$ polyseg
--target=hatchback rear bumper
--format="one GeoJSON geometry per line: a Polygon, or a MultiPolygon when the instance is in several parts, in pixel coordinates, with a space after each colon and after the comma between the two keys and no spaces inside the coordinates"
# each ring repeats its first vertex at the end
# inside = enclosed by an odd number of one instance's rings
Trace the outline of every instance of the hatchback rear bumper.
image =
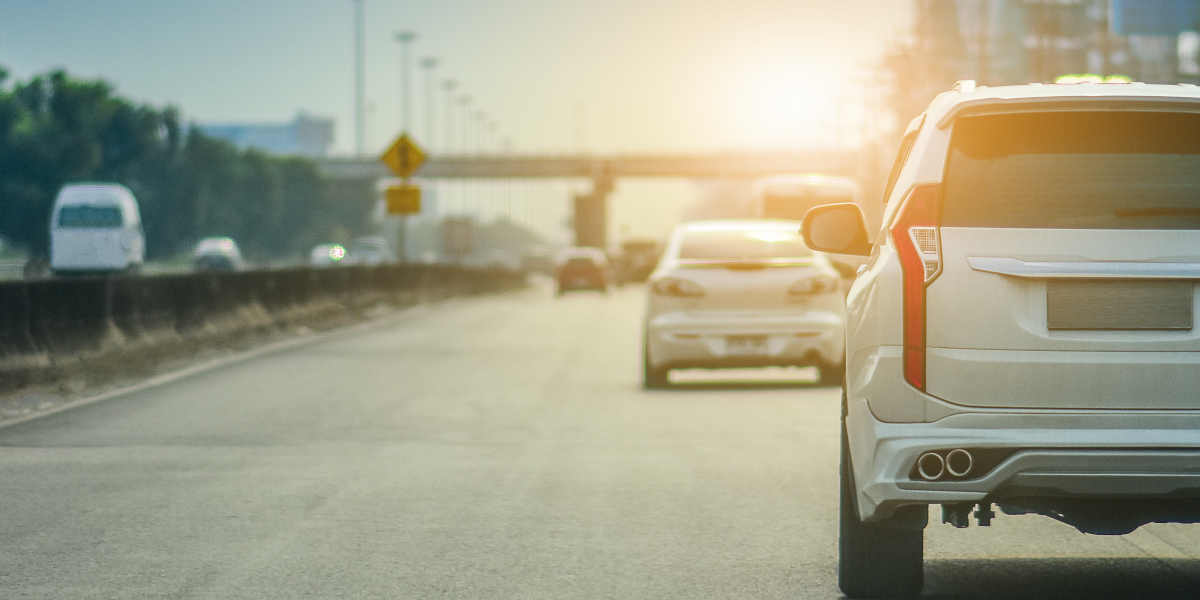
{"type": "Polygon", "coordinates": [[[903,505],[992,501],[1003,502],[1005,498],[1153,499],[1200,498],[1200,411],[1113,411],[1086,413],[1062,411],[963,413],[931,423],[887,423],[877,420],[862,401],[850,405],[847,419],[860,516],[866,521],[887,517],[903,505]],[[913,472],[913,465],[924,452],[958,448],[977,449],[1002,455],[996,464],[967,478],[926,481],[913,472]]]}
{"type": "Polygon", "coordinates": [[[844,335],[842,316],[826,311],[809,311],[771,314],[765,311],[721,311],[687,312],[681,311],[655,315],[647,321],[646,330],[650,361],[656,367],[681,368],[692,367],[713,368],[746,366],[841,365],[843,361],[844,335]],[[765,343],[762,352],[747,354],[734,352],[729,343],[730,336],[763,336],[765,343]]]}

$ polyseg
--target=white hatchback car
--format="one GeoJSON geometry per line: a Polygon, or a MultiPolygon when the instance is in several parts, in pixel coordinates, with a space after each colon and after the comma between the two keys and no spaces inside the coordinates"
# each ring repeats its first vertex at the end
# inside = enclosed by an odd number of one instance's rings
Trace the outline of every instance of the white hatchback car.
{"type": "Polygon", "coordinates": [[[1094,534],[1123,534],[1149,522],[1192,523],[1200,521],[1200,331],[1195,324],[1200,276],[1200,87],[1133,84],[1032,85],[986,88],[964,82],[940,96],[908,127],[886,188],[883,228],[871,244],[858,206],[846,203],[816,207],[807,214],[802,228],[809,246],[822,251],[869,256],[847,297],[847,370],[843,400],[839,583],[848,596],[903,595],[921,589],[923,534],[930,504],[942,505],[942,522],[965,528],[973,515],[982,527],[991,523],[994,504],[1007,514],[1041,514],[1094,534]]]}
{"type": "Polygon", "coordinates": [[[752,366],[819,366],[823,383],[840,384],[843,364],[843,297],[837,272],[825,257],[811,251],[801,240],[797,222],[769,220],[725,220],[692,222],[676,227],[658,267],[650,278],[644,322],[643,347],[644,384],[648,389],[667,385],[671,368],[714,368],[752,366]]]}

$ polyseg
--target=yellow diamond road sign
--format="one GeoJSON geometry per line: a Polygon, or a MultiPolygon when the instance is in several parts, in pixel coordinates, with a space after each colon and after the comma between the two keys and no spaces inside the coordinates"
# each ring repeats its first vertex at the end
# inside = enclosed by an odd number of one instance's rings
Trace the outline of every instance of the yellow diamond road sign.
{"type": "Polygon", "coordinates": [[[426,155],[416,143],[405,133],[397,138],[380,159],[397,177],[407,178],[414,174],[425,161],[426,155]]]}

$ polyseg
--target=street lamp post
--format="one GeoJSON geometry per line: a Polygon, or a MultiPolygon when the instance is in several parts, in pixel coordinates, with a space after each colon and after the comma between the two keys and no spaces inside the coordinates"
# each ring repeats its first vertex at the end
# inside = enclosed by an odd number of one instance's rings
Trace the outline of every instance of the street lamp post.
{"type": "MultiPolygon", "coordinates": [[[[445,127],[445,138],[441,152],[448,155],[453,152],[454,136],[454,103],[455,97],[454,93],[459,84],[456,80],[449,78],[442,81],[442,88],[445,92],[446,105],[444,113],[445,127]]],[[[450,199],[453,193],[453,185],[447,181],[441,187],[444,193],[445,203],[442,209],[444,214],[450,214],[450,199]]]]}
{"type": "MultiPolygon", "coordinates": [[[[459,104],[462,110],[460,119],[462,134],[461,152],[465,155],[470,153],[469,145],[470,125],[470,114],[469,110],[472,100],[470,95],[464,94],[459,99],[459,104]]],[[[468,215],[469,195],[468,187],[465,182],[462,187],[461,208],[464,215],[468,215]]]]}
{"type": "Polygon", "coordinates": [[[424,143],[431,148],[436,145],[434,143],[435,132],[434,134],[435,124],[434,125],[435,112],[434,71],[439,61],[434,57],[425,57],[420,60],[420,65],[425,73],[425,83],[424,83],[426,95],[424,103],[425,113],[425,134],[427,138],[424,143]]]}
{"type": "Polygon", "coordinates": [[[464,94],[459,99],[459,104],[462,110],[461,121],[462,126],[461,151],[465,154],[470,154],[470,106],[472,102],[472,96],[464,94]]]}
{"type": "Polygon", "coordinates": [[[453,126],[454,116],[454,93],[459,83],[453,79],[445,79],[442,84],[442,88],[446,93],[446,108],[445,112],[446,130],[443,152],[449,154],[453,151],[454,139],[454,130],[453,126]]]}
{"type": "Polygon", "coordinates": [[[354,109],[355,121],[355,151],[357,156],[362,156],[364,152],[365,129],[364,114],[365,109],[364,100],[364,13],[363,0],[354,0],[354,22],[355,38],[354,45],[355,67],[355,105],[354,109]]]}
{"type": "Polygon", "coordinates": [[[406,133],[410,130],[411,124],[410,95],[410,71],[409,46],[416,38],[416,33],[409,31],[398,31],[393,34],[394,39],[401,47],[401,132],[406,133]]]}
{"type": "Polygon", "coordinates": [[[477,110],[474,114],[477,122],[476,143],[476,154],[486,154],[486,145],[487,125],[488,121],[487,114],[482,110],[477,110]]]}

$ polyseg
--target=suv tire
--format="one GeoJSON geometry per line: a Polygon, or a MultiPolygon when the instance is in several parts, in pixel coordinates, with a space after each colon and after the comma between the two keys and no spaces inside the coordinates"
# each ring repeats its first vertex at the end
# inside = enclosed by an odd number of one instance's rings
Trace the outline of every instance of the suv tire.
{"type": "MultiPolygon", "coordinates": [[[[923,529],[901,522],[864,523],[859,518],[856,506],[856,495],[845,427],[843,423],[841,436],[840,499],[838,579],[841,591],[851,598],[897,597],[916,596],[923,586],[923,529]]],[[[900,514],[890,521],[900,521],[900,514]]],[[[925,506],[911,508],[927,510],[925,506]]]]}

